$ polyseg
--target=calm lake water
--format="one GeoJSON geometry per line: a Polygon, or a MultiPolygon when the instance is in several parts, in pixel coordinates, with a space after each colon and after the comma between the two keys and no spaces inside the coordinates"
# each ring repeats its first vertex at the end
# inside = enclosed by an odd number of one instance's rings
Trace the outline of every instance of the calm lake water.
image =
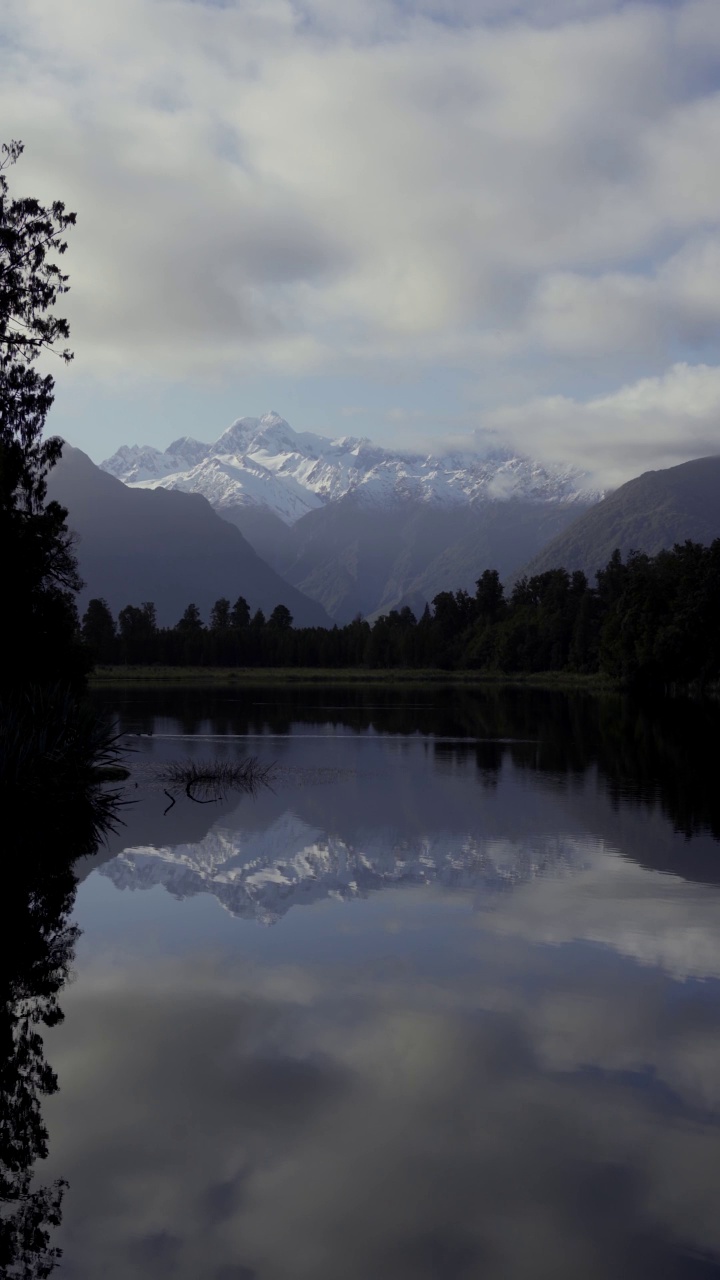
{"type": "Polygon", "coordinates": [[[717,708],[676,703],[647,710],[616,699],[514,690],[255,689],[101,694],[135,747],[124,825],[95,858],[81,859],[73,918],[80,929],[70,982],[59,995],[65,1020],[42,1035],[60,1089],[42,1102],[49,1151],[41,1179],[67,1178],[61,1225],[52,1235],[64,1252],[56,1275],[79,1280],[546,1280],[703,1278],[720,1274],[720,722],[717,708]],[[275,767],[270,788],[206,805],[166,797],[155,767],[171,759],[237,759],[250,753],[275,767]]]}

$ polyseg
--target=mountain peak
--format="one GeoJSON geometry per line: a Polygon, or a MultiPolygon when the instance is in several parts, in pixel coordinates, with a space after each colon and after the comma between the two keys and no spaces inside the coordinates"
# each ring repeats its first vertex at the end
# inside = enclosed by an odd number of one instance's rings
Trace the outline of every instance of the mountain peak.
{"type": "Polygon", "coordinates": [[[385,508],[411,501],[438,508],[450,508],[518,498],[539,503],[596,501],[601,495],[585,490],[580,472],[548,468],[529,458],[503,450],[428,455],[394,451],[364,438],[341,436],[335,438],[295,430],[273,409],[258,417],[239,417],[212,445],[204,445],[188,436],[174,442],[163,454],[149,447],[124,447],[101,466],[130,485],[161,486],[202,492],[217,509],[251,505],[271,512],[290,525],[310,509],[353,495],[363,504],[385,508]]]}
{"type": "Polygon", "coordinates": [[[174,462],[185,462],[191,466],[195,466],[207,457],[209,450],[209,446],[187,435],[176,439],[165,451],[166,455],[174,462]]]}

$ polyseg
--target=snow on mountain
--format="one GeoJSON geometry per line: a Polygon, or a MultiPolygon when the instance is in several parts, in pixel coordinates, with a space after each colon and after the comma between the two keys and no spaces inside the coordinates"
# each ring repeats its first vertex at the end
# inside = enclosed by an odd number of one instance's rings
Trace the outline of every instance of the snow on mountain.
{"type": "Polygon", "coordinates": [[[166,488],[201,494],[220,512],[225,508],[238,505],[250,505],[267,508],[279,516],[286,524],[291,525],[308,511],[323,504],[321,499],[311,491],[307,490],[292,476],[278,478],[253,457],[222,455],[207,458],[193,468],[172,472],[160,477],[146,478],[128,483],[137,488],[166,488]]]}
{"type": "Polygon", "coordinates": [[[341,837],[312,827],[288,810],[263,831],[243,832],[216,826],[200,842],[166,847],[148,846],[130,847],[99,869],[120,889],[148,889],[160,884],[179,900],[204,892],[213,895],[230,914],[268,925],[278,922],[294,905],[308,905],[328,897],[346,901],[367,897],[370,892],[389,887],[439,883],[448,888],[482,889],[485,894],[506,890],[550,871],[558,876],[579,865],[585,857],[581,842],[541,836],[521,844],[469,834],[460,839],[450,833],[416,837],[412,842],[390,831],[373,830],[363,842],[353,846],[341,837]]]}
{"type": "Polygon", "coordinates": [[[343,437],[332,439],[310,432],[297,432],[274,411],[259,418],[244,417],[233,423],[214,443],[209,445],[185,436],[161,451],[148,446],[123,446],[100,466],[132,487],[160,487],[202,493],[217,510],[242,504],[269,509],[290,526],[311,509],[351,495],[361,503],[383,507],[413,501],[443,508],[515,498],[546,503],[595,502],[603,495],[583,488],[583,475],[572,468],[552,469],[526,457],[501,449],[489,455],[469,452],[428,455],[395,452],[376,446],[366,438],[343,437]]]}
{"type": "MultiPolygon", "coordinates": [[[[113,456],[101,465],[103,470],[128,484],[135,486],[148,481],[153,482],[184,472],[194,467],[208,455],[212,447],[186,436],[175,441],[163,452],[151,446],[122,446],[113,456]]],[[[164,487],[179,487],[174,485],[165,485],[164,487]]]]}
{"type": "Polygon", "coordinates": [[[131,445],[121,447],[112,457],[101,464],[101,469],[132,486],[147,480],[157,480],[178,471],[178,460],[170,455],[169,450],[164,453],[150,446],[131,445]]]}

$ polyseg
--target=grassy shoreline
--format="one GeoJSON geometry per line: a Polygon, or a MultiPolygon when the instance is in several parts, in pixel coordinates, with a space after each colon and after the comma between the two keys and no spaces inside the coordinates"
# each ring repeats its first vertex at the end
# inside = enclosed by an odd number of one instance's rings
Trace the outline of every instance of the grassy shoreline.
{"type": "Polygon", "coordinates": [[[214,688],[275,684],[280,685],[438,685],[515,686],[613,692],[619,689],[619,683],[606,676],[555,672],[506,674],[498,672],[450,671],[439,669],[289,668],[250,668],[134,666],[99,666],[90,677],[90,688],[141,686],[151,687],[190,686],[214,688]]]}

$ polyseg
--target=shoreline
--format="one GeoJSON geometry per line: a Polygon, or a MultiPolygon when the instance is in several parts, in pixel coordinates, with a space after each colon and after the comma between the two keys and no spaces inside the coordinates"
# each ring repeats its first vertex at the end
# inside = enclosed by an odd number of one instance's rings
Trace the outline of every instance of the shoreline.
{"type": "Polygon", "coordinates": [[[459,671],[438,669],[290,668],[259,668],[104,666],[95,669],[89,679],[89,689],[138,686],[156,687],[189,686],[215,688],[270,684],[293,686],[346,685],[368,686],[377,685],[515,686],[595,692],[618,692],[621,688],[620,683],[606,676],[556,672],[507,674],[498,672],[459,671]]]}

